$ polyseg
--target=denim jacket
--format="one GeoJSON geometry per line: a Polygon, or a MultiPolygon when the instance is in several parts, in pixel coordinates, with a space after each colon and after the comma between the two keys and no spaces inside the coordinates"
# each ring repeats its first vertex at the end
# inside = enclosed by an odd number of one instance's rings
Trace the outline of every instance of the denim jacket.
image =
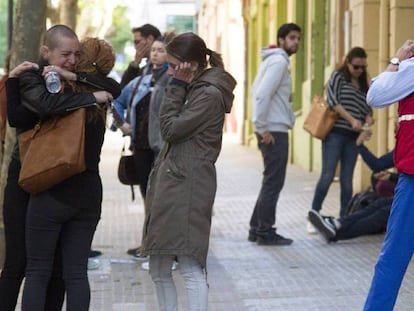
{"type": "Polygon", "coordinates": [[[114,107],[119,115],[123,120],[131,125],[132,131],[132,140],[134,140],[133,136],[135,131],[136,119],[135,110],[136,112],[136,107],[139,103],[152,89],[151,84],[152,74],[147,74],[141,80],[140,76],[135,78],[128,83],[122,90],[121,94],[114,102],[114,107]],[[138,88],[133,99],[130,107],[128,107],[130,103],[132,94],[137,82],[141,83],[138,88]]]}

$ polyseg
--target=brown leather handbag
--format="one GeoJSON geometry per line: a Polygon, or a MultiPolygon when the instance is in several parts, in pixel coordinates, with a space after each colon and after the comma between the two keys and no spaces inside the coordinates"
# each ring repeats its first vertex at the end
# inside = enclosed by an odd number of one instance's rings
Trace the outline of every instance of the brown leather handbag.
{"type": "Polygon", "coordinates": [[[330,108],[327,102],[323,97],[319,95],[315,95],[312,101],[312,105],[310,110],[304,122],[303,126],[304,130],[311,134],[314,137],[319,139],[324,140],[334,125],[338,117],[337,112],[330,108]]]}
{"type": "Polygon", "coordinates": [[[61,116],[55,117],[43,122],[39,122],[34,128],[18,135],[20,152],[21,168],[19,178],[19,185],[26,191],[30,193],[38,193],[49,189],[66,179],[82,172],[86,169],[84,149],[86,112],[85,108],[81,108],[65,116],[61,116]]]}

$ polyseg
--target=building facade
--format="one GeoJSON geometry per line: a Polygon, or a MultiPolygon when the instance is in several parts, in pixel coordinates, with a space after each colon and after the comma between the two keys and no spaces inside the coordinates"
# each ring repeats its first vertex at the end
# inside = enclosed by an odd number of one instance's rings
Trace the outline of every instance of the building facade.
{"type": "MultiPolygon", "coordinates": [[[[239,34],[238,40],[245,43],[242,64],[244,72],[243,80],[236,78],[242,87],[243,103],[237,101],[237,105],[243,105],[242,111],[237,113],[238,134],[242,142],[247,145],[256,145],[251,121],[250,92],[252,83],[260,63],[259,48],[276,42],[276,33],[280,24],[287,22],[294,22],[301,26],[303,31],[300,51],[291,58],[293,85],[293,96],[294,108],[297,118],[295,126],[290,135],[290,162],[300,165],[310,171],[319,171],[321,167],[321,144],[319,140],[311,138],[302,128],[304,119],[310,108],[312,97],[316,94],[323,94],[325,84],[331,73],[342,61],[349,49],[355,46],[362,46],[368,52],[368,73],[372,78],[387,66],[389,60],[406,39],[414,38],[414,1],[410,0],[205,0],[198,7],[198,24],[211,25],[215,23],[224,23],[231,20],[230,16],[223,16],[219,8],[228,8],[236,2],[240,3],[241,13],[243,20],[243,34],[239,34]],[[215,16],[205,14],[212,5],[217,9],[215,16]]],[[[396,106],[374,111],[376,122],[373,127],[374,137],[366,144],[377,154],[382,154],[394,147],[394,122],[396,114],[396,106]]],[[[356,168],[354,182],[356,192],[370,183],[368,169],[359,161],[356,168]]],[[[216,38],[217,31],[216,27],[205,27],[206,37],[216,38]]],[[[226,52],[232,60],[234,53],[241,54],[241,45],[235,50],[233,45],[226,52]]]]}
{"type": "MultiPolygon", "coordinates": [[[[197,2],[197,33],[205,40],[208,47],[222,54],[223,60],[227,70],[232,74],[237,81],[237,85],[235,91],[235,99],[231,113],[226,117],[225,130],[234,134],[242,133],[242,129],[245,109],[244,79],[245,71],[245,48],[246,44],[244,34],[245,34],[242,13],[242,2],[239,0],[206,0],[197,2]]],[[[242,136],[237,136],[240,140],[242,136]]]]}

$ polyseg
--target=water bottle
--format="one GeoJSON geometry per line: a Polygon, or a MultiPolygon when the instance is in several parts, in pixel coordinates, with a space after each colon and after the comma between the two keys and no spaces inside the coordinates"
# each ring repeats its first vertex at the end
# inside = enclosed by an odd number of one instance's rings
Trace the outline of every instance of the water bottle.
{"type": "Polygon", "coordinates": [[[48,72],[45,82],[46,82],[46,87],[49,92],[55,94],[60,92],[62,86],[61,83],[58,73],[56,71],[52,70],[53,71],[48,72]]]}

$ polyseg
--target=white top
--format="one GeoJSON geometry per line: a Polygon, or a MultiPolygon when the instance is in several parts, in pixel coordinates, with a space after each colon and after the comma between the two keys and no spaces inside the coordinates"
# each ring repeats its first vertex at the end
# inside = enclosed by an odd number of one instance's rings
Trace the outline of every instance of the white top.
{"type": "Polygon", "coordinates": [[[379,108],[390,105],[406,97],[414,92],[414,57],[401,62],[397,71],[387,71],[383,72],[372,80],[367,95],[367,101],[369,105],[379,108]]]}
{"type": "Polygon", "coordinates": [[[261,51],[262,60],[252,86],[252,119],[255,131],[261,134],[266,131],[275,132],[286,132],[293,127],[295,120],[295,116],[292,109],[291,94],[291,77],[289,67],[289,57],[286,51],[281,48],[263,48],[261,51]]]}

